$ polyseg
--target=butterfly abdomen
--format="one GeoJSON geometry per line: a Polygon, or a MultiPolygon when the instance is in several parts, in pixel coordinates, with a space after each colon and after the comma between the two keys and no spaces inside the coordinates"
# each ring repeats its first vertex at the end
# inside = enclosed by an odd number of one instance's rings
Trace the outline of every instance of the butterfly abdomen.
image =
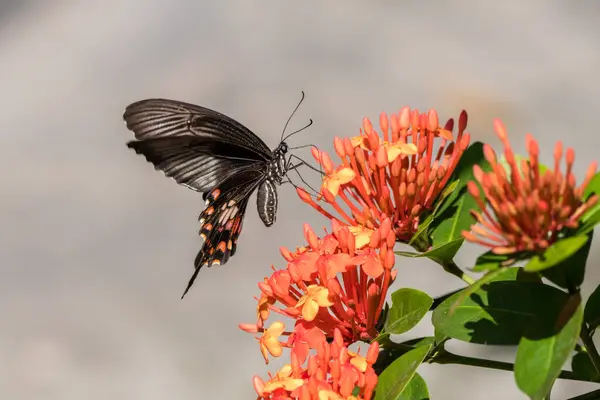
{"type": "Polygon", "coordinates": [[[258,188],[257,199],[257,205],[258,213],[265,226],[269,227],[275,222],[278,203],[276,187],[275,183],[270,179],[265,179],[258,188]]]}

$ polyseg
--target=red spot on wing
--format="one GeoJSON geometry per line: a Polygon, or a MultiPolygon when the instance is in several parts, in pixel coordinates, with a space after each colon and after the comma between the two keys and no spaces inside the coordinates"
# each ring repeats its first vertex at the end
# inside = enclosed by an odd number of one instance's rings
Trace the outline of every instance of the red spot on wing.
{"type": "Polygon", "coordinates": [[[216,249],[217,251],[221,251],[222,253],[226,253],[225,252],[227,248],[226,243],[223,241],[222,241],[217,245],[216,249]]]}

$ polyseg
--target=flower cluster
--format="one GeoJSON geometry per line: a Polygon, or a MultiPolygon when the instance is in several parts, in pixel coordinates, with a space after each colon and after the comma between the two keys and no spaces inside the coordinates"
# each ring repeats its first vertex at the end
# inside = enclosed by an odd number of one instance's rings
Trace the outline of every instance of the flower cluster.
{"type": "Polygon", "coordinates": [[[497,254],[514,254],[520,252],[538,252],[542,251],[558,240],[565,228],[577,228],[580,217],[598,201],[597,196],[593,195],[584,201],[583,196],[585,188],[596,172],[597,164],[593,163],[589,166],[583,183],[578,188],[572,169],[574,161],[574,152],[572,148],[567,148],[565,153],[566,165],[566,173],[561,172],[560,164],[563,154],[563,144],[557,141],[554,152],[554,169],[545,169],[538,163],[539,147],[537,142],[529,133],[525,138],[529,158],[518,162],[511,148],[505,128],[497,119],[494,124],[494,128],[504,147],[504,156],[510,170],[508,174],[503,165],[498,162],[494,151],[488,144],[484,145],[484,156],[491,166],[491,171],[485,173],[479,165],[474,166],[474,175],[482,190],[478,186],[475,182],[469,182],[468,187],[470,193],[476,200],[483,212],[471,211],[478,224],[473,225],[470,232],[463,232],[463,236],[468,240],[490,248],[497,254]],[[485,209],[488,203],[491,210],[485,209]]]}
{"type": "MultiPolygon", "coordinates": [[[[260,296],[256,298],[256,323],[240,324],[240,328],[257,336],[261,353],[268,365],[270,357],[280,357],[288,348],[290,362],[265,381],[256,375],[253,382],[259,400],[368,400],[372,398],[378,379],[373,367],[379,352],[377,339],[381,332],[386,295],[396,277],[394,247],[397,242],[410,242],[423,218],[449,218],[445,215],[431,215],[470,143],[470,136],[466,131],[467,115],[464,110],[459,117],[457,135],[453,135],[454,121],[450,118],[442,128],[435,110],[424,113],[404,107],[397,115],[380,114],[381,136],[368,119],[364,119],[360,135],[352,138],[335,138],[334,147],[340,161],[337,165],[326,152],[313,149],[313,155],[324,172],[322,187],[315,197],[300,187],[297,191],[301,199],[330,220],[332,230],[319,237],[308,224],[304,226],[305,245],[294,250],[280,248],[286,266],[259,282],[260,296]],[[372,342],[365,357],[349,351],[347,347],[359,341],[372,342]],[[287,330],[284,320],[294,321],[287,330]]],[[[596,162],[591,165],[582,184],[577,187],[573,173],[574,151],[566,149],[566,172],[561,172],[562,143],[556,143],[554,169],[547,169],[538,163],[538,143],[530,136],[525,136],[529,159],[517,160],[511,149],[504,127],[497,120],[494,127],[504,145],[506,162],[499,162],[490,146],[484,144],[483,153],[492,170],[475,165],[473,170],[476,181],[466,183],[468,191],[482,211],[470,210],[477,222],[462,235],[468,240],[491,248],[496,255],[542,251],[565,235],[567,229],[577,228],[582,215],[599,201],[595,194],[584,200],[584,190],[596,172],[596,162]]],[[[461,212],[451,218],[466,216],[461,212]]]]}
{"type": "Polygon", "coordinates": [[[287,364],[266,382],[256,375],[254,379],[254,387],[258,395],[258,399],[281,400],[293,399],[310,400],[370,400],[377,382],[377,376],[372,366],[377,359],[379,348],[376,342],[371,344],[365,357],[359,355],[348,350],[344,343],[341,332],[336,328],[333,333],[333,340],[328,344],[323,336],[316,344],[316,353],[302,361],[294,352],[291,356],[291,363],[287,364]]]}
{"type": "Polygon", "coordinates": [[[453,139],[454,120],[450,119],[443,128],[439,126],[437,113],[434,109],[424,113],[404,107],[397,115],[388,116],[382,113],[379,119],[383,138],[376,132],[368,119],[363,119],[363,128],[359,136],[351,138],[335,138],[334,145],[337,154],[342,162],[337,167],[327,153],[313,148],[313,155],[326,174],[320,193],[316,199],[302,189],[297,189],[300,198],[327,217],[355,227],[376,228],[386,219],[390,219],[397,241],[408,241],[416,231],[423,211],[433,210],[434,203],[447,184],[461,156],[470,143],[470,135],[466,133],[467,115],[464,110],[459,117],[457,138],[453,139]],[[319,203],[323,200],[337,212],[336,217],[319,203]],[[434,143],[437,139],[437,151],[434,143]]]}
{"type": "Polygon", "coordinates": [[[337,329],[345,346],[360,340],[373,340],[378,334],[377,324],[382,311],[388,289],[395,277],[393,249],[395,238],[390,219],[385,219],[377,229],[352,229],[332,219],[332,232],[320,239],[307,224],[304,231],[308,245],[293,252],[285,248],[280,249],[287,262],[287,268],[274,271],[272,275],[259,284],[262,293],[257,305],[257,324],[240,324],[241,329],[254,333],[262,333],[260,340],[262,353],[268,363],[268,354],[276,357],[281,355],[282,347],[291,347],[302,360],[310,348],[314,349],[321,337],[331,337],[337,329]],[[265,330],[264,323],[272,313],[297,320],[293,332],[286,332],[282,322],[277,321],[265,330]],[[281,335],[289,337],[284,343],[278,339],[281,335]]]}

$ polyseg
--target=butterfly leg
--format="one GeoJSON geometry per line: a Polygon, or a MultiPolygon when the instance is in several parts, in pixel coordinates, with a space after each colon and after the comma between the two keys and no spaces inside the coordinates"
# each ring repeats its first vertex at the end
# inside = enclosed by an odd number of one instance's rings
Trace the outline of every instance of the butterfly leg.
{"type": "Polygon", "coordinates": [[[288,160],[288,165],[291,166],[287,169],[290,170],[296,168],[297,168],[301,165],[304,165],[317,172],[322,175],[324,175],[323,171],[314,167],[306,162],[306,161],[298,156],[291,154],[288,160]],[[296,166],[292,166],[292,161],[293,159],[297,160],[301,163],[294,165],[296,166]]]}
{"type": "MultiPolygon", "coordinates": [[[[299,167],[303,165],[307,165],[303,162],[298,163],[287,168],[288,172],[293,170],[297,173],[301,181],[309,188],[318,196],[319,192],[316,190],[307,182],[304,179],[297,169],[299,167]]],[[[299,188],[299,186],[298,186],[292,182],[289,176],[286,182],[287,182],[293,185],[294,187],[299,188]]]]}

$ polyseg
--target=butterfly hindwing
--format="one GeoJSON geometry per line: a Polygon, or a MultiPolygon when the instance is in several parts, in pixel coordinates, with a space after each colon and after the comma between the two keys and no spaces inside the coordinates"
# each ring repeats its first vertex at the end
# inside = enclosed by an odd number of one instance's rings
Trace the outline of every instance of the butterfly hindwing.
{"type": "Polygon", "coordinates": [[[196,257],[194,264],[195,270],[184,293],[184,297],[193,284],[201,267],[225,264],[231,256],[235,254],[238,238],[241,232],[244,218],[249,199],[253,192],[265,178],[259,169],[250,169],[233,176],[221,184],[206,195],[206,207],[199,216],[201,226],[199,232],[204,242],[196,257]]]}

